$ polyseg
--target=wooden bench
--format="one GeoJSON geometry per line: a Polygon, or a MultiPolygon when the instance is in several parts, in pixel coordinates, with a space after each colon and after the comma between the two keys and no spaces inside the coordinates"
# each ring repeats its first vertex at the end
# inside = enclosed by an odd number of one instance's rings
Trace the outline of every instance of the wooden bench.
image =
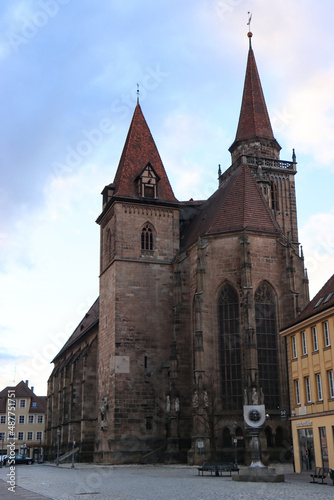
{"type": "Polygon", "coordinates": [[[219,473],[222,477],[223,476],[223,472],[228,472],[230,477],[231,475],[232,477],[232,472],[238,472],[239,475],[239,469],[236,464],[231,463],[225,464],[227,463],[218,463],[217,465],[218,475],[219,473]]]}
{"type": "Polygon", "coordinates": [[[203,475],[205,471],[206,472],[210,472],[211,475],[220,476],[225,476],[227,475],[222,473],[227,472],[229,472],[228,476],[232,476],[232,472],[238,472],[239,474],[239,469],[235,464],[231,463],[224,463],[208,462],[204,462],[202,466],[198,468],[198,475],[203,475]]]}
{"type": "Polygon", "coordinates": [[[212,476],[213,471],[216,475],[216,464],[214,463],[204,462],[201,467],[198,467],[198,475],[203,475],[205,471],[206,472],[210,472],[212,476]]]}
{"type": "MultiPolygon", "coordinates": [[[[328,483],[324,483],[324,478],[325,480],[328,476],[330,472],[330,469],[326,467],[316,467],[314,473],[309,475],[313,478],[311,482],[312,483],[323,484],[327,484],[328,483]],[[321,483],[320,482],[315,480],[316,479],[321,479],[321,483]]],[[[334,485],[334,481],[333,479],[333,483],[334,485]]]]}
{"type": "Polygon", "coordinates": [[[334,471],[333,469],[329,469],[329,475],[332,480],[333,484],[334,487],[334,471]]]}

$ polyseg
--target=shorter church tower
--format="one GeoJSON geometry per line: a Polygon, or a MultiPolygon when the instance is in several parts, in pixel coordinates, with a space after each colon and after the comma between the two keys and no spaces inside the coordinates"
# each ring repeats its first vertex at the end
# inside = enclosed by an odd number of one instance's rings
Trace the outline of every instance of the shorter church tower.
{"type": "Polygon", "coordinates": [[[179,249],[179,209],[157,149],[138,102],[134,113],[114,181],[103,189],[103,210],[97,221],[101,228],[100,319],[98,365],[98,400],[100,405],[95,454],[95,460],[114,463],[144,460],[147,455],[150,461],[160,453],[165,437],[165,409],[164,366],[169,360],[172,328],[173,292],[174,273],[171,262],[179,249]]]}

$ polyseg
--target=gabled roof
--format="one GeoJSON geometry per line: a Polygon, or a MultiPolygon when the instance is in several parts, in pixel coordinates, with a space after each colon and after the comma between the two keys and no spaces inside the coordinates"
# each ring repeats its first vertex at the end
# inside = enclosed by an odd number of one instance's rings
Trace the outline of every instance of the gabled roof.
{"type": "Polygon", "coordinates": [[[156,173],[159,177],[158,192],[158,198],[160,201],[177,202],[173,192],[156,146],[139,104],[137,104],[134,113],[114,180],[114,196],[127,197],[138,199],[138,188],[135,181],[142,172],[147,164],[150,163],[156,173]]]}
{"type": "Polygon", "coordinates": [[[25,398],[30,399],[30,404],[29,413],[46,413],[46,404],[47,396],[36,396],[33,391],[28,386],[26,382],[22,381],[15,386],[8,386],[0,392],[0,413],[4,413],[6,410],[6,402],[8,398],[8,392],[15,393],[15,399],[21,398],[21,399],[25,398]]]}
{"type": "Polygon", "coordinates": [[[89,330],[99,322],[99,296],[79,324],[70,337],[59,352],[51,362],[55,362],[67,349],[73,345],[88,333],[89,330]]]}
{"type": "Polygon", "coordinates": [[[310,318],[334,306],[334,274],[325,284],[315,296],[297,317],[294,321],[285,327],[285,329],[289,327],[299,323],[306,319],[310,318]]]}
{"type": "Polygon", "coordinates": [[[272,234],[281,234],[278,224],[274,219],[265,201],[249,168],[247,165],[242,165],[223,186],[218,189],[211,197],[198,208],[198,213],[194,217],[182,236],[181,243],[182,247],[187,247],[197,241],[198,237],[235,232],[239,232],[244,230],[272,234]]]}

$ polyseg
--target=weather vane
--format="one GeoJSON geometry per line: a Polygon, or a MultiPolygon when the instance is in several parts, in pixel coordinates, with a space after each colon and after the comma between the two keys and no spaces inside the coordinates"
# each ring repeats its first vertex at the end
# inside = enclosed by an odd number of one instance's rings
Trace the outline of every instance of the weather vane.
{"type": "Polygon", "coordinates": [[[140,93],[139,88],[139,83],[137,83],[137,104],[139,104],[139,97],[140,93]]]}
{"type": "Polygon", "coordinates": [[[248,21],[247,25],[249,26],[249,33],[250,31],[250,26],[252,17],[252,13],[250,12],[248,12],[248,21]]]}

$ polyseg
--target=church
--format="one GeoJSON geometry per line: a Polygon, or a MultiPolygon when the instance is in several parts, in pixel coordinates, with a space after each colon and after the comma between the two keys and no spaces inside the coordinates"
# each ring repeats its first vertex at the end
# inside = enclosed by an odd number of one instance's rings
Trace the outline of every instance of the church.
{"type": "Polygon", "coordinates": [[[308,281],[298,235],[295,186],[296,158],[294,150],[290,161],[280,160],[280,147],[272,130],[252,46],[252,34],[248,33],[249,49],[241,107],[235,140],[230,147],[231,166],[224,171],[219,167],[219,187],[208,200],[180,201],[176,199],[165,168],[139,103],[137,102],[114,179],[102,192],[102,211],[96,221],[100,227],[100,295],[53,361],[54,368],[48,382],[47,422],[46,426],[48,459],[55,459],[58,447],[61,461],[69,458],[74,440],[76,460],[113,464],[125,463],[184,462],[191,464],[211,458],[250,464],[250,437],[244,425],[243,404],[264,404],[267,417],[261,438],[264,463],[288,459],[291,446],[289,415],[289,384],[285,339],[279,336],[279,330],[294,319],[309,301],[308,281]]]}

